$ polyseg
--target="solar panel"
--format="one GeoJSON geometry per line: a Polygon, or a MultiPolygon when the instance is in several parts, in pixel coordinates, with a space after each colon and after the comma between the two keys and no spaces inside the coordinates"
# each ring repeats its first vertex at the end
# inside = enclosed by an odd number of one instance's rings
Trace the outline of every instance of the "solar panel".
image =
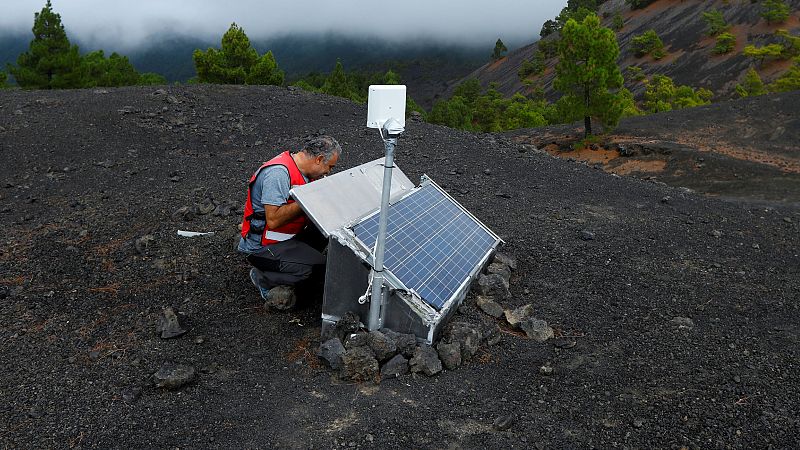
{"type": "MultiPolygon", "coordinates": [[[[424,301],[438,310],[457,292],[459,288],[499,241],[487,228],[466,212],[434,184],[426,184],[389,207],[389,211],[384,262],[386,268],[407,287],[417,292],[424,301]]],[[[378,231],[379,214],[373,214],[353,227],[354,234],[368,249],[374,249],[378,231]]]]}

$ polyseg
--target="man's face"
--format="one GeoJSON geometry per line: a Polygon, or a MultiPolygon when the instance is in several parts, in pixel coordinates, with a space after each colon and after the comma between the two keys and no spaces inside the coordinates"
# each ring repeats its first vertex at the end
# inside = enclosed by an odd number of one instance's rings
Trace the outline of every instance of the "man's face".
{"type": "Polygon", "coordinates": [[[314,179],[318,179],[328,175],[335,166],[338,161],[339,157],[339,153],[334,153],[332,157],[327,161],[325,161],[325,155],[320,155],[315,157],[313,166],[309,174],[310,178],[314,179]]]}

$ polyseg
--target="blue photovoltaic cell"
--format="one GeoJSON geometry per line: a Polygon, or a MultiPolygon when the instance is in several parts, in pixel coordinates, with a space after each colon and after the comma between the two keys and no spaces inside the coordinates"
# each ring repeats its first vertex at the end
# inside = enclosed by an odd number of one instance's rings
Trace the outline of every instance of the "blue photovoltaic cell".
{"type": "MultiPolygon", "coordinates": [[[[406,287],[413,289],[429,304],[439,309],[443,306],[496,243],[496,238],[433,185],[429,184],[403,198],[389,208],[384,264],[406,287]]],[[[352,228],[356,236],[369,248],[374,250],[379,224],[379,214],[374,214],[352,228]]]]}

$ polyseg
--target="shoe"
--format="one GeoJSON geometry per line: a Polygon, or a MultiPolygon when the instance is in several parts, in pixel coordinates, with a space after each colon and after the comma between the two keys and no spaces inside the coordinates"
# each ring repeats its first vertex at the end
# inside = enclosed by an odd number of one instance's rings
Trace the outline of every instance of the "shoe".
{"type": "Polygon", "coordinates": [[[295,290],[293,286],[281,285],[268,290],[265,297],[262,288],[262,297],[264,298],[266,307],[283,311],[293,308],[296,304],[297,300],[295,290]]]}
{"type": "Polygon", "coordinates": [[[259,283],[258,280],[259,275],[258,274],[257,269],[253,268],[250,271],[250,278],[254,286],[258,288],[261,296],[264,301],[269,300],[269,295],[270,289],[262,288],[259,283]]]}

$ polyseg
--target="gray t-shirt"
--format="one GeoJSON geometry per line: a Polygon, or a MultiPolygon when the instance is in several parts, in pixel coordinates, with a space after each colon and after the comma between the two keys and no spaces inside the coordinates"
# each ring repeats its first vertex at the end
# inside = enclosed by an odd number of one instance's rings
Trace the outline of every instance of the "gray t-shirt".
{"type": "MultiPolygon", "coordinates": [[[[275,206],[280,206],[286,204],[290,196],[291,181],[288,169],[282,165],[276,165],[265,168],[261,171],[257,177],[252,187],[251,196],[251,201],[254,213],[264,212],[264,204],[275,206]]],[[[238,251],[249,254],[260,252],[263,248],[260,241],[261,237],[259,234],[248,234],[246,238],[240,238],[238,247],[238,251]]],[[[266,221],[258,219],[251,219],[251,226],[257,228],[263,228],[266,221]]],[[[304,180],[308,183],[308,179],[303,175],[304,180]]]]}

